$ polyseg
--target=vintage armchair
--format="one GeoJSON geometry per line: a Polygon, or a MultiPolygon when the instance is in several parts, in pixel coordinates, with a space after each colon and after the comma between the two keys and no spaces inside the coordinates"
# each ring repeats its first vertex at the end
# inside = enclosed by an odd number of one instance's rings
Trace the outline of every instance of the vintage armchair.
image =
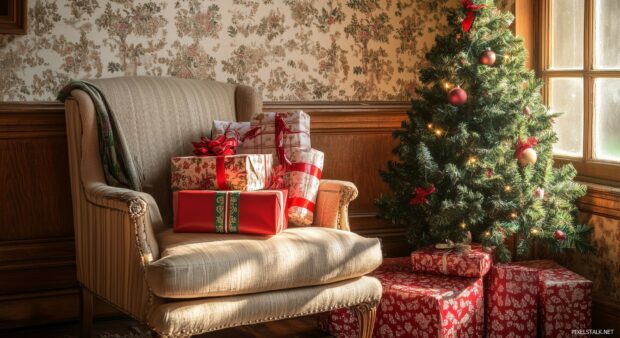
{"type": "Polygon", "coordinates": [[[92,99],[82,90],[74,90],[65,102],[70,164],[78,280],[82,288],[82,336],[90,336],[93,294],[146,325],[157,334],[164,337],[185,337],[225,328],[313,314],[345,307],[352,308],[361,320],[360,337],[371,337],[376,306],[381,294],[381,285],[375,278],[365,276],[381,263],[382,257],[378,239],[364,238],[348,231],[347,205],[358,193],[353,183],[328,180],[321,181],[314,227],[291,228],[276,236],[263,237],[234,234],[200,234],[174,233],[171,228],[171,208],[169,182],[169,160],[171,156],[190,153],[190,141],[210,132],[212,120],[245,120],[262,109],[261,97],[250,87],[209,81],[154,77],[121,77],[92,81],[104,94],[120,127],[118,132],[125,142],[143,183],[142,192],[109,186],[105,182],[99,151],[95,109],[92,99]]]}

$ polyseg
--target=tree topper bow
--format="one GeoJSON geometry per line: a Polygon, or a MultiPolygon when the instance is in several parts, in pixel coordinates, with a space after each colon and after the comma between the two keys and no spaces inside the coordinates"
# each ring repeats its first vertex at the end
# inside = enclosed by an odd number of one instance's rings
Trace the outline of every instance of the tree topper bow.
{"type": "Polygon", "coordinates": [[[462,23],[462,26],[463,32],[468,32],[471,27],[472,26],[475,19],[476,13],[479,10],[487,6],[483,4],[481,5],[474,5],[473,1],[471,0],[461,0],[462,5],[466,13],[466,16],[462,23]]]}

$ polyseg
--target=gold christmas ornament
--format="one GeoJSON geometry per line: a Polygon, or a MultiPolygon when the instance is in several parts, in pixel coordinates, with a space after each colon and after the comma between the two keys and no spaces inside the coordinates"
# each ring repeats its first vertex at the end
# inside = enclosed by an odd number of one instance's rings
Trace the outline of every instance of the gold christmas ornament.
{"type": "Polygon", "coordinates": [[[524,150],[518,160],[519,165],[523,167],[528,165],[531,164],[535,164],[537,160],[537,153],[534,149],[530,148],[524,150]]]}

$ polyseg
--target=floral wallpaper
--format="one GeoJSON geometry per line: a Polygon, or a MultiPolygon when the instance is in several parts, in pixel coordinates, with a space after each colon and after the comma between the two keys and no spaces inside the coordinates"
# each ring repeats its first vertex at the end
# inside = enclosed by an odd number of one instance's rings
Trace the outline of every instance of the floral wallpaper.
{"type": "Polygon", "coordinates": [[[444,12],[447,7],[458,5],[458,0],[174,0],[30,0],[29,5],[29,30],[26,36],[0,35],[0,101],[40,101],[53,100],[58,89],[69,80],[132,75],[148,75],[208,79],[248,84],[261,90],[265,100],[404,100],[409,98],[415,86],[418,70],[424,64],[424,54],[431,47],[435,33],[445,29],[444,12]]]}

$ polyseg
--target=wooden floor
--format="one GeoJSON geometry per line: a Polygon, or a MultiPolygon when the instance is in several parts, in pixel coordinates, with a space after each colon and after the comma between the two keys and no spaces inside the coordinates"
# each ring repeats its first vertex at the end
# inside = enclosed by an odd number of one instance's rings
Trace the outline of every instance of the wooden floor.
{"type": "MultiPolygon", "coordinates": [[[[198,336],[200,338],[251,338],[255,337],[262,338],[282,338],[286,337],[297,338],[325,338],[332,337],[317,328],[316,321],[316,317],[310,316],[262,324],[223,330],[198,336]]],[[[144,338],[151,337],[149,331],[144,327],[139,325],[133,320],[121,318],[123,319],[113,319],[99,320],[95,321],[93,337],[102,338],[144,338]]],[[[69,323],[62,325],[58,325],[24,329],[9,331],[0,331],[0,337],[5,338],[74,338],[79,337],[79,323],[69,323]]]]}

